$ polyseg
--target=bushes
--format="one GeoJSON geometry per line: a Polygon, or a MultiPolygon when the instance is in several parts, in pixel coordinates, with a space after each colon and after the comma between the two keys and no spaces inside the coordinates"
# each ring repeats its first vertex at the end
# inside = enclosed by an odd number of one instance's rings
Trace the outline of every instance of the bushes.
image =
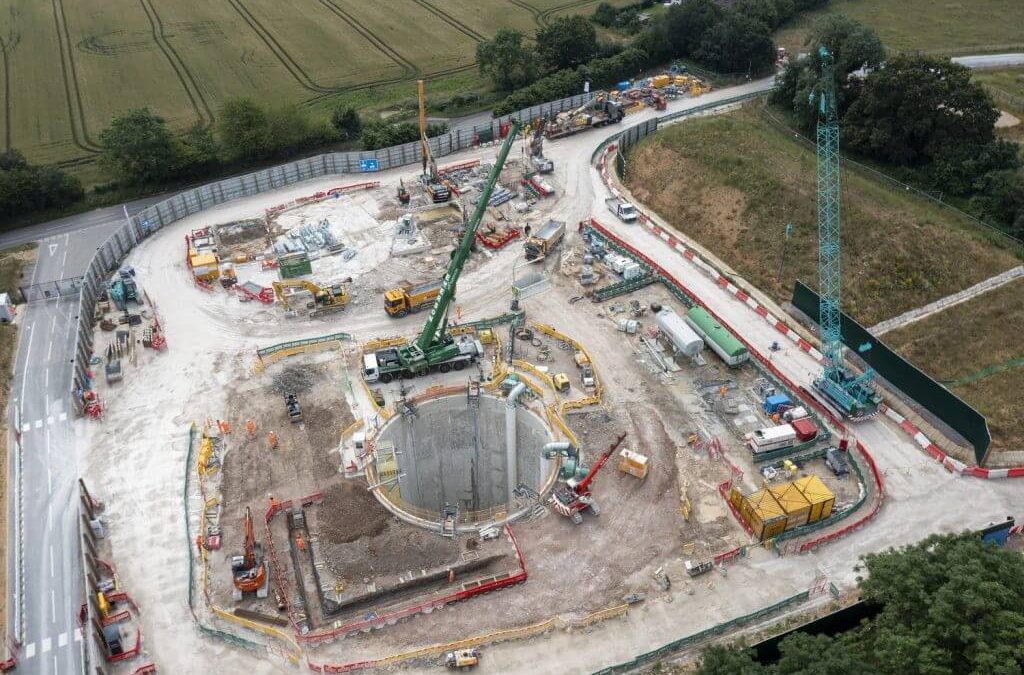
{"type": "MultiPolygon", "coordinates": [[[[419,129],[418,125],[409,122],[397,123],[391,123],[381,120],[370,122],[364,125],[361,137],[361,144],[364,150],[373,150],[413,142],[420,139],[419,129]]],[[[447,133],[448,129],[447,124],[429,124],[426,130],[427,136],[431,137],[447,133]]]]}
{"type": "Polygon", "coordinates": [[[61,208],[72,205],[83,197],[84,192],[78,179],[52,167],[35,166],[28,163],[22,154],[15,149],[0,154],[0,221],[12,221],[29,213],[54,208],[61,208]]]}

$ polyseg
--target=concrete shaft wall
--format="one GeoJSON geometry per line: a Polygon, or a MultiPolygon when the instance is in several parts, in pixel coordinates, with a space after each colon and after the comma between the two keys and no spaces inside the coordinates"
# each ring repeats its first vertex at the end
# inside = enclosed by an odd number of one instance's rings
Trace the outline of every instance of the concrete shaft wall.
{"type": "MultiPolygon", "coordinates": [[[[505,400],[489,396],[480,396],[478,409],[470,408],[465,394],[431,400],[418,404],[416,416],[398,415],[391,419],[378,435],[378,443],[391,442],[395,445],[398,474],[404,474],[400,481],[401,501],[438,514],[445,503],[456,505],[463,511],[475,511],[506,504],[509,500],[506,484],[506,451],[505,400]]],[[[517,461],[518,481],[534,489],[539,488],[550,469],[550,461],[541,458],[541,448],[552,439],[545,421],[520,405],[517,410],[517,461]]]]}

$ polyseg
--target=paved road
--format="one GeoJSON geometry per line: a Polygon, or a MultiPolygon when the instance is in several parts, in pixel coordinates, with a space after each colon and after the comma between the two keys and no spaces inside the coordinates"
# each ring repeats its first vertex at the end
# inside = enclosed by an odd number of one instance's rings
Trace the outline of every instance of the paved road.
{"type": "MultiPolygon", "coordinates": [[[[21,310],[21,331],[11,409],[12,419],[20,412],[23,445],[20,475],[25,528],[22,533],[15,518],[15,499],[9,503],[10,549],[13,553],[18,536],[23,536],[21,572],[24,576],[24,595],[13,580],[17,578],[19,561],[10,555],[8,602],[13,611],[12,632],[23,638],[18,672],[60,675],[82,672],[81,635],[75,618],[83,597],[77,529],[76,480],[79,473],[68,406],[77,304],[76,297],[34,303],[21,310]]],[[[27,282],[33,283],[82,276],[95,250],[125,219],[125,208],[117,205],[1,234],[0,248],[33,241],[40,242],[38,261],[27,282]]],[[[974,68],[1024,64],[1024,54],[959,57],[957,61],[974,68]]],[[[153,197],[128,204],[128,210],[133,213],[163,198],[153,197]]],[[[456,121],[462,125],[484,117],[470,116],[456,121]]],[[[10,470],[15,471],[18,463],[12,460],[10,470]]]]}
{"type": "MultiPolygon", "coordinates": [[[[18,671],[43,675],[81,673],[82,635],[77,623],[77,613],[84,599],[78,540],[78,513],[76,481],[79,475],[69,403],[78,297],[74,296],[33,303],[22,308],[20,338],[12,390],[11,420],[21,420],[22,444],[20,477],[24,529],[19,534],[14,499],[8,506],[11,538],[22,536],[22,560],[10,555],[7,577],[12,580],[7,596],[12,618],[11,632],[21,637],[18,671]],[[21,564],[23,591],[15,584],[21,564]]],[[[123,205],[98,210],[0,235],[0,248],[33,240],[39,243],[36,266],[26,275],[25,284],[82,276],[98,246],[126,219],[123,205]]],[[[154,201],[150,199],[129,205],[133,213],[154,201]]],[[[11,472],[17,470],[12,457],[11,472]]]]}
{"type": "Polygon", "coordinates": [[[1024,65],[1024,53],[1014,53],[1012,54],[1004,54],[982,55],[958,57],[952,58],[953,61],[974,69],[987,69],[1000,68],[1024,65]]]}

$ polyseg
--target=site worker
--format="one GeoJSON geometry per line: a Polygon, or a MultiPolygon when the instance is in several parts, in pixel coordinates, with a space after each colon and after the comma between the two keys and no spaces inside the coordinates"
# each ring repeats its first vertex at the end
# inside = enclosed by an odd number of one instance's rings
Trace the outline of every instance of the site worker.
{"type": "Polygon", "coordinates": [[[271,431],[268,436],[268,440],[271,448],[276,450],[278,447],[278,438],[276,432],[271,431]]]}
{"type": "Polygon", "coordinates": [[[255,421],[249,417],[246,422],[246,427],[249,437],[251,438],[255,437],[256,427],[255,421]]]}

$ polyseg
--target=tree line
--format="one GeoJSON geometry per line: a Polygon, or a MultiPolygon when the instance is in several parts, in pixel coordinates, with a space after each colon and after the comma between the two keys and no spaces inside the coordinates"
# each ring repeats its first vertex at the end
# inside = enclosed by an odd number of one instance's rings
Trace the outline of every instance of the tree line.
{"type": "Polygon", "coordinates": [[[888,58],[879,38],[870,28],[839,14],[820,18],[813,26],[806,45],[809,57],[791,62],[782,74],[770,100],[788,111],[803,132],[813,132],[817,112],[808,103],[819,87],[820,65],[817,55],[819,47],[826,46],[835,58],[834,73],[844,152],[882,165],[887,171],[903,181],[942,194],[942,198],[1020,238],[1024,237],[1024,176],[1017,144],[997,136],[995,124],[1000,114],[988,92],[972,78],[971,70],[946,58],[915,54],[901,54],[888,58]]]}
{"type": "Polygon", "coordinates": [[[695,675],[962,675],[1021,675],[1024,653],[1024,559],[1019,552],[984,543],[975,532],[958,535],[933,535],[918,544],[863,556],[858,581],[861,600],[880,607],[880,613],[836,637],[798,632],[783,639],[779,646],[781,655],[777,663],[767,665],[756,662],[751,651],[714,645],[705,651],[695,675]]]}
{"type": "Polygon", "coordinates": [[[496,116],[541,103],[582,92],[585,81],[595,88],[612,86],[618,81],[635,77],[645,69],[679,58],[689,58],[717,72],[755,76],[765,75],[773,70],[777,55],[771,32],[800,12],[822,6],[828,0],[739,0],[727,8],[712,0],[687,0],[670,8],[660,20],[643,25],[638,21],[641,11],[656,4],[649,0],[618,8],[601,2],[590,19],[580,16],[562,17],[541,28],[531,37],[518,30],[500,29],[493,39],[478,44],[477,59],[480,73],[492,80],[497,90],[510,92],[493,110],[496,116]],[[634,36],[623,44],[599,41],[594,24],[615,28],[634,36]]]}

